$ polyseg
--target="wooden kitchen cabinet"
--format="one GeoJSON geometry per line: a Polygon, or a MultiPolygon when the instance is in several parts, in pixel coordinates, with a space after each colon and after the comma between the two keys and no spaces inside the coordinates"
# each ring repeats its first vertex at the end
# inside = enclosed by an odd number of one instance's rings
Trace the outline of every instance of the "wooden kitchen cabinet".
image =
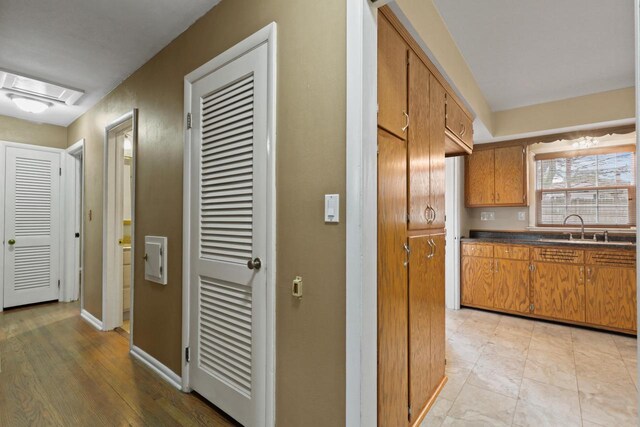
{"type": "Polygon", "coordinates": [[[531,282],[533,299],[532,300],[533,308],[532,312],[537,315],[549,318],[579,322],[585,322],[585,297],[584,266],[556,263],[534,262],[531,282]]]}
{"type": "Polygon", "coordinates": [[[467,207],[498,206],[526,206],[528,202],[528,193],[527,189],[528,177],[528,167],[526,157],[526,148],[521,145],[478,149],[466,159],[465,178],[465,202],[467,207]]]}
{"type": "Polygon", "coordinates": [[[465,196],[466,206],[470,207],[475,206],[490,206],[494,204],[495,197],[494,150],[481,150],[475,152],[465,159],[465,196]]]}
{"type": "Polygon", "coordinates": [[[407,43],[384,15],[380,13],[378,23],[378,126],[405,140],[408,121],[407,104],[407,57],[409,49],[407,43]]]}
{"type": "Polygon", "coordinates": [[[473,148],[473,127],[472,120],[464,111],[460,106],[451,96],[447,96],[445,100],[445,117],[446,137],[458,141],[460,146],[461,145],[468,148],[469,154],[473,148]]]}
{"type": "Polygon", "coordinates": [[[461,304],[487,308],[493,308],[494,297],[493,284],[493,258],[486,258],[471,256],[463,256],[461,263],[462,272],[461,277],[461,304]]]}
{"type": "Polygon", "coordinates": [[[502,310],[523,313],[528,313],[530,308],[529,297],[529,261],[523,261],[504,259],[494,259],[494,307],[502,310]]]}
{"type": "Polygon", "coordinates": [[[445,166],[444,137],[444,126],[441,119],[444,115],[444,105],[445,91],[429,71],[427,67],[414,52],[409,53],[409,109],[410,125],[408,129],[409,198],[409,219],[408,228],[411,230],[444,229],[445,203],[444,189],[445,185],[445,166]]]}
{"type": "MultiPolygon", "coordinates": [[[[445,377],[445,315],[444,288],[445,284],[444,271],[444,234],[413,237],[408,238],[411,251],[409,266],[409,370],[410,374],[409,385],[409,407],[420,409],[426,406],[445,377]]],[[[409,421],[413,423],[420,414],[417,410],[409,415],[409,421]]]]}
{"type": "Polygon", "coordinates": [[[637,327],[636,282],[636,266],[635,253],[628,251],[588,251],[586,258],[586,322],[595,325],[636,331],[637,327]]]}
{"type": "Polygon", "coordinates": [[[378,284],[378,421],[380,426],[400,426],[407,421],[408,382],[408,318],[407,314],[408,276],[407,267],[408,255],[405,249],[407,243],[406,222],[407,173],[406,164],[406,142],[379,128],[378,133],[378,145],[379,149],[378,162],[378,284]]]}

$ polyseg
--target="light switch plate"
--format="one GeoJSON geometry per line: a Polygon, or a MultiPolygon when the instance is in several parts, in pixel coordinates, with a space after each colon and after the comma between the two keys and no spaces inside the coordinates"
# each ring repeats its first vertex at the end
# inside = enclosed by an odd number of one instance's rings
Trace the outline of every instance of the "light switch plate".
{"type": "Polygon", "coordinates": [[[330,223],[339,223],[339,194],[325,194],[325,222],[330,223]]]}
{"type": "Polygon", "coordinates": [[[145,273],[145,280],[151,281],[165,285],[167,284],[167,237],[151,236],[145,236],[145,255],[144,259],[145,273]]]}
{"type": "Polygon", "coordinates": [[[526,211],[519,211],[518,214],[518,220],[521,221],[526,221],[526,211]]]}

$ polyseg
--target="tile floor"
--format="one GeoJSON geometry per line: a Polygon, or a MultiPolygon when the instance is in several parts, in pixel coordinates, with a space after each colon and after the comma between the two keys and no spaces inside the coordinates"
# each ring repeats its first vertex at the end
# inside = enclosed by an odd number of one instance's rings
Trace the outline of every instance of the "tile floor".
{"type": "Polygon", "coordinates": [[[422,426],[537,426],[590,426],[638,426],[636,348],[636,338],[470,309],[447,312],[447,373],[449,380],[422,426]]]}

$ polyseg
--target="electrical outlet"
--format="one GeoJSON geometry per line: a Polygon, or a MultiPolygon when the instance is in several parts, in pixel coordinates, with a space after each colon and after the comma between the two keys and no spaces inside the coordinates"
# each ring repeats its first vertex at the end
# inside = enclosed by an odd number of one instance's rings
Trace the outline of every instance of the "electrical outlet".
{"type": "Polygon", "coordinates": [[[489,211],[487,212],[481,212],[481,221],[494,221],[495,219],[495,212],[493,211],[489,211]]]}
{"type": "Polygon", "coordinates": [[[519,211],[518,214],[518,220],[521,221],[526,221],[526,211],[519,211]]]}

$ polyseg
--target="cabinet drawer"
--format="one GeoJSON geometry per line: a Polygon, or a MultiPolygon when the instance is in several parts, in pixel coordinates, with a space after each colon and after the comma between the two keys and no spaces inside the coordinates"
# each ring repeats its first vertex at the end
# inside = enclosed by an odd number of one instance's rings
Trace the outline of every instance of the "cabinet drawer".
{"type": "Polygon", "coordinates": [[[636,256],[635,251],[621,251],[600,250],[596,251],[586,251],[586,264],[591,265],[595,265],[619,267],[626,267],[635,268],[636,264],[636,256]]]}
{"type": "Polygon", "coordinates": [[[523,260],[529,260],[529,248],[524,246],[502,245],[494,245],[494,257],[500,259],[523,260]]]}
{"type": "Polygon", "coordinates": [[[567,248],[561,248],[546,247],[542,248],[532,248],[532,261],[550,262],[569,264],[584,264],[584,251],[567,248]]]}
{"type": "Polygon", "coordinates": [[[471,119],[464,113],[463,109],[459,106],[455,100],[448,96],[447,95],[445,113],[445,125],[448,130],[465,144],[469,147],[473,147],[473,131],[471,119]]]}
{"type": "Polygon", "coordinates": [[[462,243],[462,255],[465,256],[483,257],[492,258],[494,253],[494,248],[492,244],[467,243],[462,243]]]}

